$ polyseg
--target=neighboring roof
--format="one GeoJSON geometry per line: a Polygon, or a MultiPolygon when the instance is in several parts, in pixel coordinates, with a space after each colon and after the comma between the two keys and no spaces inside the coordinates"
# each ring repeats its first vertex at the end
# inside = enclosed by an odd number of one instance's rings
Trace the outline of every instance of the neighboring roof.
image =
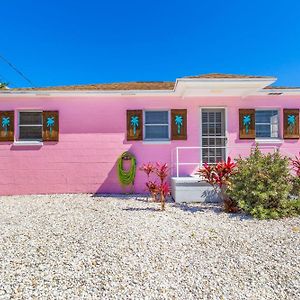
{"type": "Polygon", "coordinates": [[[205,74],[193,76],[186,76],[183,78],[188,78],[213,79],[231,79],[229,78],[236,79],[242,79],[261,78],[274,78],[271,76],[265,76],[247,75],[230,74],[214,73],[208,73],[210,74],[205,74]]]}
{"type": "Polygon", "coordinates": [[[58,86],[44,87],[22,88],[13,88],[9,90],[16,91],[42,91],[46,90],[67,91],[80,90],[84,91],[89,90],[101,90],[105,91],[116,90],[173,90],[176,82],[161,82],[131,82],[117,83],[95,84],[78,85],[58,86]]]}

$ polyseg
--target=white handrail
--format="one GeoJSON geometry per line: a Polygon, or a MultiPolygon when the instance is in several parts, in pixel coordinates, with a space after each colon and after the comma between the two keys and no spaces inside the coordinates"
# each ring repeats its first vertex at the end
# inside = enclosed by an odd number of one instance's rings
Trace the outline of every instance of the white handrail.
{"type": "MultiPolygon", "coordinates": [[[[228,153],[228,150],[234,150],[235,152],[241,150],[248,150],[250,151],[256,147],[256,145],[252,145],[248,146],[240,146],[236,147],[226,146],[219,146],[209,147],[205,146],[205,147],[196,146],[192,146],[188,147],[189,146],[182,146],[176,147],[176,177],[179,177],[180,166],[187,165],[193,166],[192,165],[201,167],[202,163],[202,153],[200,152],[199,160],[196,162],[184,162],[180,161],[180,157],[179,156],[180,152],[183,152],[180,150],[189,150],[196,149],[201,151],[203,149],[226,149],[226,157],[228,153]]],[[[262,150],[268,150],[268,149],[272,151],[281,150],[281,151],[286,149],[279,146],[266,145],[257,146],[262,150]]],[[[284,151],[286,156],[292,156],[292,154],[288,151],[284,151]]],[[[172,160],[172,164],[174,165],[173,158],[172,160]]]]}

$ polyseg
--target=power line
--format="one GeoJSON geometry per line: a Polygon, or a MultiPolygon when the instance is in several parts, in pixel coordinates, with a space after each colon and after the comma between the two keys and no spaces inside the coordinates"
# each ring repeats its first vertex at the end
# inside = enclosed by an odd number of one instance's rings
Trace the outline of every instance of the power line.
{"type": "Polygon", "coordinates": [[[3,56],[0,53],[0,58],[6,63],[16,72],[24,79],[32,86],[33,86],[33,85],[32,81],[25,76],[22,72],[9,61],[3,56]]]}

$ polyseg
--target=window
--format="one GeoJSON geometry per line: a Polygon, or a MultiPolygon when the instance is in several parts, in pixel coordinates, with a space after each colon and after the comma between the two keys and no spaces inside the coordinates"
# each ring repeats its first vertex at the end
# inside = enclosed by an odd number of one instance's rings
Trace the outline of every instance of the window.
{"type": "Polygon", "coordinates": [[[256,110],[255,113],[255,122],[256,138],[278,138],[279,136],[279,115],[278,110],[256,110]]]}
{"type": "Polygon", "coordinates": [[[22,141],[41,141],[42,139],[43,124],[42,119],[42,112],[34,111],[23,111],[19,112],[19,140],[22,141]]]}
{"type": "Polygon", "coordinates": [[[169,140],[169,111],[145,111],[144,114],[144,139],[147,140],[169,140]]]}

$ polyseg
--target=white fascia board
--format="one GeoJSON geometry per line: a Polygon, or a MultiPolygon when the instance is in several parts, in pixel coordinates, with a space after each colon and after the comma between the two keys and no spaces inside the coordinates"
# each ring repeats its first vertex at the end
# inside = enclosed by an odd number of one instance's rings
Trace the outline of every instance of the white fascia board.
{"type": "Polygon", "coordinates": [[[263,89],[265,87],[270,85],[276,81],[276,77],[266,78],[229,78],[219,79],[197,78],[183,78],[177,79],[175,87],[175,93],[181,96],[240,96],[244,97],[252,94],[263,89]]]}

